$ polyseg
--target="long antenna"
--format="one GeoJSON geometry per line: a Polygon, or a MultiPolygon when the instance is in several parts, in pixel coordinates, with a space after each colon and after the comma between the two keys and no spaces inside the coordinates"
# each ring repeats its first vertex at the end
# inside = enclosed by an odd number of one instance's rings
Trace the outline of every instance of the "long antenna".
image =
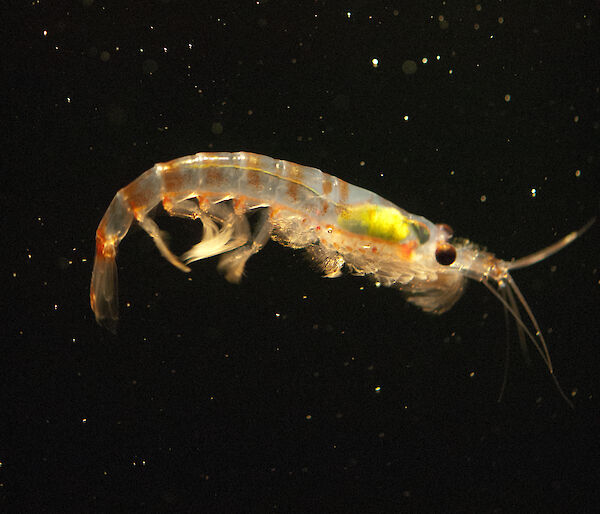
{"type": "Polygon", "coordinates": [[[545,259],[561,250],[585,233],[595,222],[596,218],[594,217],[587,222],[583,227],[570,233],[558,241],[547,247],[534,253],[508,263],[507,269],[511,270],[518,269],[530,266],[545,259]]]}

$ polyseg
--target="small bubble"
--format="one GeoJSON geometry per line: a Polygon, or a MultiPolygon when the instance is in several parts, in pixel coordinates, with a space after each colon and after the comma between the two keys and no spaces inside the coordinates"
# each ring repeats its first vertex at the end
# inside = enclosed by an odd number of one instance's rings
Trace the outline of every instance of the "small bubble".
{"type": "Polygon", "coordinates": [[[224,129],[222,123],[218,122],[213,122],[211,126],[211,132],[215,135],[220,135],[222,134],[224,129]]]}
{"type": "Polygon", "coordinates": [[[407,75],[411,75],[417,72],[417,63],[413,60],[407,60],[403,62],[402,67],[402,72],[407,75]]]}

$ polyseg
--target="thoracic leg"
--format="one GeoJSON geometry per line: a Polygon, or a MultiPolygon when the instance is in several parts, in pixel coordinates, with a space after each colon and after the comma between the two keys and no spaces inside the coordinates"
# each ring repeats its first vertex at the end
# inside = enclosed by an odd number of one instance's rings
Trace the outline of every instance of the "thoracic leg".
{"type": "Polygon", "coordinates": [[[259,252],[269,239],[272,229],[272,225],[270,219],[270,209],[262,209],[258,215],[259,217],[249,244],[243,246],[234,251],[222,256],[218,265],[218,270],[224,273],[225,278],[230,282],[237,283],[241,280],[246,262],[253,255],[259,252]]]}
{"type": "Polygon", "coordinates": [[[244,215],[238,215],[234,213],[230,206],[223,204],[211,205],[207,212],[193,209],[194,216],[200,218],[204,227],[204,231],[202,241],[194,246],[181,257],[186,264],[233,250],[245,244],[250,238],[250,230],[248,222],[244,215]],[[221,225],[220,227],[213,219],[217,219],[221,225]]]}
{"type": "Polygon", "coordinates": [[[144,217],[138,220],[139,225],[152,237],[156,245],[163,257],[176,267],[185,272],[191,271],[189,267],[182,263],[180,259],[170,251],[162,236],[159,228],[155,222],[149,217],[144,217]]]}
{"type": "Polygon", "coordinates": [[[342,275],[342,269],[344,265],[344,258],[335,251],[327,249],[319,245],[311,245],[307,250],[313,262],[323,271],[324,277],[329,278],[336,278],[342,275]]]}

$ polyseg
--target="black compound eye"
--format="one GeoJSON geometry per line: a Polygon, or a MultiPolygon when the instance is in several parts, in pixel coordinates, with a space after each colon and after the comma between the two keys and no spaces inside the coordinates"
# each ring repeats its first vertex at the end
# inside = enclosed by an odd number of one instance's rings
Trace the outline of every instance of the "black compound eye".
{"type": "Polygon", "coordinates": [[[447,243],[445,243],[437,246],[435,253],[436,260],[440,265],[447,266],[451,265],[456,259],[457,254],[455,247],[447,243]]]}

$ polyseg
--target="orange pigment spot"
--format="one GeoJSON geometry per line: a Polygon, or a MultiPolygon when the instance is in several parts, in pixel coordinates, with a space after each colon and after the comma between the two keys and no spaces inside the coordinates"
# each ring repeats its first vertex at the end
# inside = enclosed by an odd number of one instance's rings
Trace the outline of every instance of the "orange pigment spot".
{"type": "Polygon", "coordinates": [[[173,191],[173,192],[181,190],[183,187],[183,178],[181,172],[175,170],[168,164],[163,164],[161,170],[161,175],[165,191],[173,191]]]}
{"type": "Polygon", "coordinates": [[[207,211],[210,206],[210,202],[209,200],[206,196],[200,195],[196,197],[196,199],[201,210],[207,211]]]}
{"type": "Polygon", "coordinates": [[[165,194],[162,199],[163,208],[167,211],[169,211],[172,209],[173,205],[173,203],[171,199],[171,195],[167,194],[165,194]]]}
{"type": "Polygon", "coordinates": [[[291,183],[288,183],[287,193],[291,200],[295,202],[297,201],[298,189],[298,184],[294,182],[289,182],[291,183]]]}
{"type": "Polygon", "coordinates": [[[223,182],[223,175],[219,169],[209,168],[206,173],[206,183],[209,185],[213,185],[220,186],[223,182]]]}
{"type": "Polygon", "coordinates": [[[105,238],[103,234],[97,233],[96,242],[96,258],[103,258],[110,259],[115,257],[115,249],[113,243],[107,243],[105,238]]]}
{"type": "Polygon", "coordinates": [[[129,202],[134,216],[138,222],[143,218],[143,208],[134,204],[133,202],[129,202]]]}
{"type": "Polygon", "coordinates": [[[246,197],[243,196],[236,198],[233,200],[233,204],[234,212],[239,215],[243,214],[245,212],[246,208],[246,203],[245,198],[246,197]]]}
{"type": "Polygon", "coordinates": [[[348,183],[342,180],[339,181],[340,191],[340,198],[342,202],[346,202],[348,198],[349,192],[349,187],[348,183]]]}
{"type": "Polygon", "coordinates": [[[247,181],[249,185],[256,189],[258,189],[261,185],[261,173],[255,170],[248,170],[247,173],[247,181]]]}
{"type": "Polygon", "coordinates": [[[406,260],[410,260],[413,252],[417,246],[417,242],[415,241],[411,241],[411,242],[399,245],[398,246],[398,252],[403,259],[406,260]]]}

